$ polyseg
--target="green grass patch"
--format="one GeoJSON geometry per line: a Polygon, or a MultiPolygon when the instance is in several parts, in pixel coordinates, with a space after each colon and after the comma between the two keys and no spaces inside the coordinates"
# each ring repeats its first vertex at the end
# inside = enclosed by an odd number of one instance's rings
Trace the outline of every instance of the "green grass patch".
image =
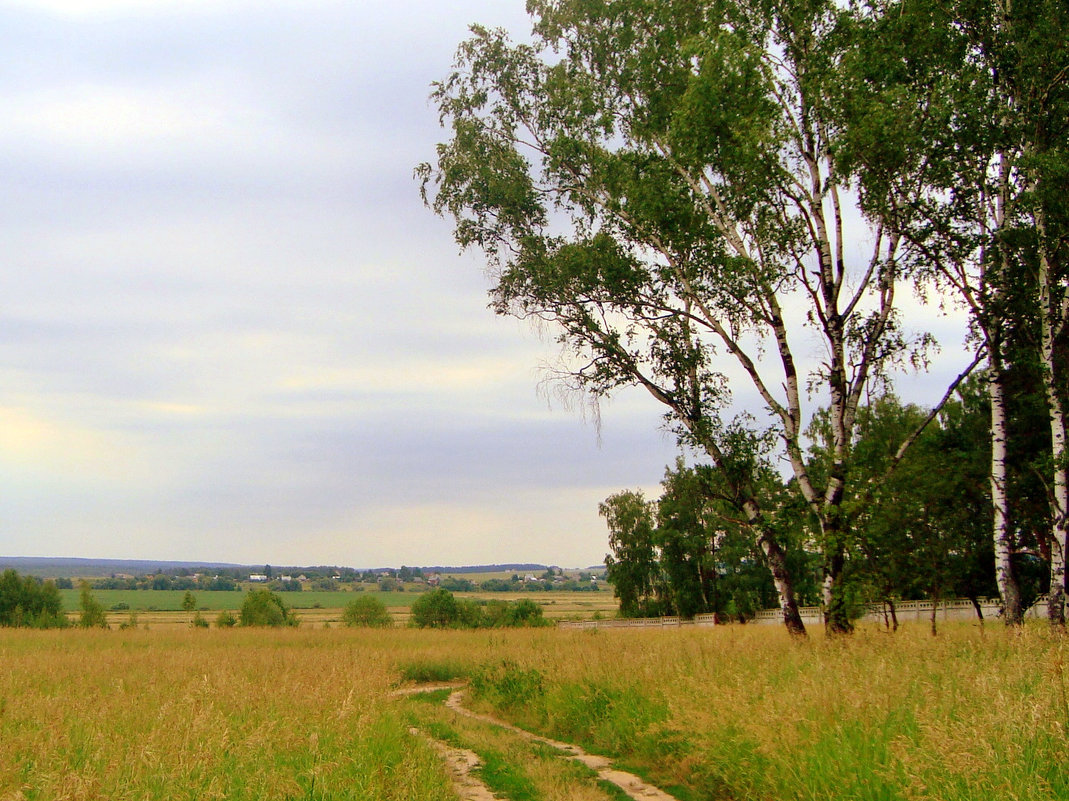
{"type": "Polygon", "coordinates": [[[460,734],[451,726],[440,721],[430,721],[422,724],[425,730],[430,736],[455,748],[467,748],[460,734]]]}
{"type": "Polygon", "coordinates": [[[524,771],[514,764],[502,753],[492,750],[478,753],[482,764],[474,771],[493,792],[513,801],[539,801],[542,797],[537,788],[524,771]]]}
{"type": "Polygon", "coordinates": [[[467,678],[468,670],[459,663],[451,660],[416,659],[399,666],[399,670],[402,681],[420,683],[451,682],[467,678]]]}

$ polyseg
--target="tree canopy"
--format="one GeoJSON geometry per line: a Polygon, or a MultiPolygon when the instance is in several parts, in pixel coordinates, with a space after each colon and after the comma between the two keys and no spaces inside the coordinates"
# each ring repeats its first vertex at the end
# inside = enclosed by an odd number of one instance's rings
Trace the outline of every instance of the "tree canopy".
{"type": "Polygon", "coordinates": [[[770,569],[788,628],[803,632],[777,505],[762,497],[757,476],[773,453],[791,465],[795,488],[818,524],[827,626],[845,632],[850,624],[842,605],[846,523],[841,512],[859,403],[898,367],[923,364],[928,336],[902,327],[896,302],[907,276],[900,260],[901,233],[876,211],[889,208],[894,176],[914,166],[907,158],[851,144],[875,124],[855,98],[866,77],[849,56],[857,48],[857,14],[833,1],[692,3],[688,0],[530,0],[534,26],[531,43],[516,44],[503,32],[473,26],[473,37],[459,47],[455,68],[432,95],[453,138],[438,147],[437,162],[419,167],[426,200],[438,213],[453,217],[458,244],[483,250],[493,270],[492,305],[498,313],[536,319],[556,331],[564,352],[558,375],[566,386],[600,398],[626,386],[643,387],[662,405],[682,444],[707,456],[770,569]],[[812,400],[827,409],[831,459],[819,479],[807,470],[804,435],[812,400]],[[743,381],[765,409],[739,418],[731,400],[743,381]]]}

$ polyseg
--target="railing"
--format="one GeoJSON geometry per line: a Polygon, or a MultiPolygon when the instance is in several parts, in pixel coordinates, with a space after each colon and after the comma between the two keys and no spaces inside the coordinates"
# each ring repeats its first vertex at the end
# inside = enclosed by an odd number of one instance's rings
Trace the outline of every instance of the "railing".
{"type": "MultiPolygon", "coordinates": [[[[946,620],[975,618],[977,609],[970,599],[946,599],[936,604],[929,600],[895,602],[895,615],[899,622],[927,620],[935,607],[937,619],[946,620]]],[[[692,620],[682,620],[676,617],[640,618],[618,618],[601,620],[561,621],[557,624],[560,628],[577,629],[626,628],[661,628],[687,626],[715,626],[715,614],[699,614],[692,620]]],[[[882,622],[890,617],[890,607],[884,604],[870,604],[859,620],[867,622],[882,622]]],[[[774,624],[783,622],[783,611],[777,608],[757,611],[751,622],[759,624],[774,624]]],[[[978,599],[984,619],[993,619],[999,615],[1002,603],[997,599],[978,599]]],[[[823,624],[823,613],[821,607],[801,607],[798,611],[806,624],[823,624]]],[[[1045,608],[1045,596],[1041,596],[1025,614],[1031,617],[1043,616],[1045,608]]]]}

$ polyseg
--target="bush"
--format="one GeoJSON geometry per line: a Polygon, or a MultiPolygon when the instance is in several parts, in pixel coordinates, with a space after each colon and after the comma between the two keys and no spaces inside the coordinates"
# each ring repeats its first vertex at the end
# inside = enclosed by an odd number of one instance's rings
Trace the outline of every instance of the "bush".
{"type": "Polygon", "coordinates": [[[506,605],[504,619],[501,625],[511,627],[537,627],[551,625],[551,621],[545,620],[543,607],[528,599],[523,599],[506,605]]]}
{"type": "Polygon", "coordinates": [[[410,624],[415,627],[426,628],[445,628],[454,627],[461,619],[461,610],[454,596],[449,591],[442,588],[437,588],[423,594],[412,604],[411,611],[410,624]]]}
{"type": "Polygon", "coordinates": [[[374,596],[361,596],[350,601],[345,607],[343,613],[343,620],[346,625],[376,628],[385,628],[393,626],[393,619],[382,602],[374,596]]]}
{"type": "Polygon", "coordinates": [[[55,584],[51,582],[43,582],[32,576],[20,577],[16,571],[8,568],[0,577],[0,626],[44,628],[63,627],[69,625],[62,609],[62,602],[55,584]]]}
{"type": "Polygon", "coordinates": [[[208,628],[210,623],[202,616],[199,609],[194,615],[190,624],[192,628],[208,628]]]}
{"type": "Polygon", "coordinates": [[[292,626],[298,626],[298,620],[286,606],[279,596],[267,589],[262,588],[252,590],[248,593],[243,603],[240,613],[240,625],[245,626],[267,626],[271,627],[292,626]]]}
{"type": "Polygon", "coordinates": [[[489,628],[512,627],[535,627],[551,625],[544,617],[542,606],[528,599],[523,599],[516,602],[495,601],[457,600],[447,589],[439,588],[424,594],[413,604],[410,622],[413,627],[434,628],[489,628]]]}
{"type": "Polygon", "coordinates": [[[236,626],[238,621],[234,614],[229,610],[223,610],[217,615],[215,623],[217,628],[230,628],[236,626]]]}
{"type": "Polygon", "coordinates": [[[80,605],[82,609],[79,620],[79,626],[86,628],[108,628],[105,612],[102,605],[93,598],[89,583],[82,580],[81,585],[80,605]]]}
{"type": "Polygon", "coordinates": [[[130,630],[138,628],[138,615],[134,612],[130,612],[128,620],[123,622],[119,625],[120,630],[130,630]]]}

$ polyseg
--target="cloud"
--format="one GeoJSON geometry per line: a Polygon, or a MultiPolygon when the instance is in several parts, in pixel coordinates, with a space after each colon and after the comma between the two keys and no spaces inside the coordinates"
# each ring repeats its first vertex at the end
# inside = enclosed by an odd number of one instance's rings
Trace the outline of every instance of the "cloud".
{"type": "Polygon", "coordinates": [[[626,392],[606,406],[602,432],[538,393],[540,364],[555,357],[557,348],[525,324],[489,312],[480,258],[456,253],[449,225],[423,208],[412,172],[444,136],[427,98],[431,82],[444,77],[471,21],[527,31],[523,3],[494,0],[388,2],[28,1],[0,4],[0,247],[6,258],[0,283],[0,540],[12,555],[88,556],[355,565],[542,561],[585,566],[602,559],[607,542],[597,503],[624,486],[654,489],[677,448],[659,429],[661,409],[642,392],[626,392]]]}

